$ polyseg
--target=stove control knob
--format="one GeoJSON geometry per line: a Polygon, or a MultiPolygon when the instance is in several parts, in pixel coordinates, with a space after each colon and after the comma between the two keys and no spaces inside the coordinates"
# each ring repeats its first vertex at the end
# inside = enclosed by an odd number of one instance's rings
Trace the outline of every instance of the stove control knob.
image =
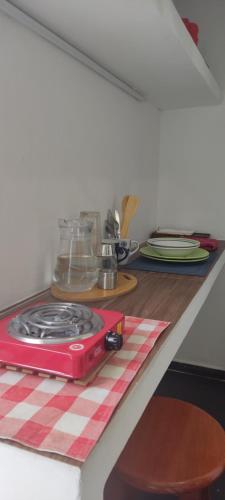
{"type": "Polygon", "coordinates": [[[112,331],[108,331],[105,338],[105,347],[107,351],[109,351],[116,350],[114,351],[120,350],[123,344],[123,339],[122,335],[112,331]]]}

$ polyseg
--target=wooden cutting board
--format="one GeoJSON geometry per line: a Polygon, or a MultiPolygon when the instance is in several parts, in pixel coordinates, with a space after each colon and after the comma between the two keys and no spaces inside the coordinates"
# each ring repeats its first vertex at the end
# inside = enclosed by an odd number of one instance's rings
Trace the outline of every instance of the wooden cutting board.
{"type": "Polygon", "coordinates": [[[64,291],[59,288],[55,285],[51,285],[51,294],[57,299],[69,302],[86,302],[99,301],[127,294],[131,291],[136,287],[138,282],[136,277],[131,274],[124,272],[118,272],[118,276],[117,287],[111,290],[104,290],[97,287],[97,285],[92,289],[88,291],[82,292],[76,292],[64,291]]]}
{"type": "Polygon", "coordinates": [[[75,379],[73,380],[69,378],[57,375],[55,375],[44,372],[39,371],[36,369],[23,368],[11,365],[0,363],[0,368],[6,369],[10,371],[22,373],[26,375],[32,375],[37,376],[48,379],[54,379],[65,383],[68,382],[83,386],[90,384],[94,379],[109,359],[116,351],[112,351],[107,353],[105,357],[100,364],[96,365],[94,369],[81,379],[75,379]]]}

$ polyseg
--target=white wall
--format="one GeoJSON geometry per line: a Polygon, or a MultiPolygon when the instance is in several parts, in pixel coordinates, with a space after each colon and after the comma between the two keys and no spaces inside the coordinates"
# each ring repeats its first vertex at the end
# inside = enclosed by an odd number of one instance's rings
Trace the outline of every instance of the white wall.
{"type": "Polygon", "coordinates": [[[225,225],[224,220],[225,212],[225,101],[219,106],[162,112],[161,127],[160,172],[158,207],[158,224],[163,225],[171,225],[179,227],[194,228],[195,230],[208,231],[218,238],[225,238],[225,225]]]}
{"type": "MultiPolygon", "coordinates": [[[[208,231],[218,238],[225,239],[225,101],[219,106],[162,112],[161,119],[160,168],[157,224],[163,226],[183,227],[203,231],[208,231]]],[[[225,369],[225,273],[223,272],[220,277],[181,348],[176,357],[177,360],[213,367],[225,369]]]]}
{"type": "Polygon", "coordinates": [[[80,210],[100,210],[103,218],[113,203],[119,203],[123,195],[133,192],[141,197],[141,206],[131,228],[130,235],[139,239],[144,239],[155,224],[159,135],[159,112],[146,103],[138,103],[69,57],[18,24],[1,15],[0,20],[0,180],[0,228],[1,234],[0,257],[0,274],[1,278],[0,301],[1,308],[44,288],[50,284],[53,261],[57,246],[57,217],[78,214],[80,210]]]}

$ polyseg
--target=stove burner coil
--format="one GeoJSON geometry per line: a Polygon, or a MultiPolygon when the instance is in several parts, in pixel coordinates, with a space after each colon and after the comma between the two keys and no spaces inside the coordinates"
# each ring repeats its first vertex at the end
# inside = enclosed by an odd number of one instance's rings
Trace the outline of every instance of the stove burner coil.
{"type": "Polygon", "coordinates": [[[78,339],[85,339],[95,334],[101,330],[104,324],[100,316],[91,311],[89,308],[79,304],[69,303],[54,303],[50,304],[39,305],[26,310],[11,320],[8,331],[11,336],[21,341],[34,344],[52,344],[70,342],[78,339]]]}

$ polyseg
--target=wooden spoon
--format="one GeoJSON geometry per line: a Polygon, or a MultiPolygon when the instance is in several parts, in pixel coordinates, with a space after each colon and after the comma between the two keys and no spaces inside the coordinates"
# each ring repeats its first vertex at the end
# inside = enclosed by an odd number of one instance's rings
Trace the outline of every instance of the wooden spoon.
{"type": "Polygon", "coordinates": [[[121,218],[121,227],[123,226],[124,218],[125,210],[126,206],[129,196],[130,195],[127,195],[123,197],[121,206],[122,210],[120,211],[122,211],[121,218]]]}
{"type": "Polygon", "coordinates": [[[128,234],[128,231],[130,223],[135,214],[140,203],[140,199],[136,196],[132,195],[129,195],[124,209],[124,215],[121,230],[121,236],[122,238],[126,238],[128,234]]]}

